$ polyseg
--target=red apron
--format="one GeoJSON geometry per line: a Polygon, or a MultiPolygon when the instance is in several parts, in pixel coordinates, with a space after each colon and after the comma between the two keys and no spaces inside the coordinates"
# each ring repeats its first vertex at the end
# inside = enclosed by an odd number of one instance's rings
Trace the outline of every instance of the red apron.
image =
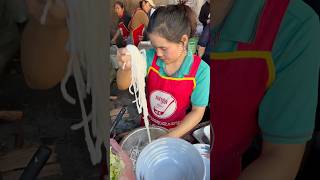
{"type": "Polygon", "coordinates": [[[134,13],[133,13],[131,21],[130,20],[129,26],[132,30],[132,41],[135,46],[139,46],[138,45],[143,38],[144,28],[145,28],[144,24],[139,25],[139,26],[134,29],[132,27],[132,23],[134,20],[135,13],[139,10],[141,9],[137,9],[137,11],[136,9],[134,13]]]}
{"type": "Polygon", "coordinates": [[[133,43],[135,46],[139,46],[138,45],[143,38],[144,29],[144,25],[142,23],[141,25],[137,27],[138,28],[132,30],[132,37],[133,43]]]}
{"type": "Polygon", "coordinates": [[[124,40],[127,40],[128,36],[129,36],[130,32],[123,22],[120,22],[118,25],[118,27],[124,40]]]}
{"type": "MultiPolygon", "coordinates": [[[[149,117],[149,122],[154,125],[163,127],[168,129],[173,128],[180,124],[183,119],[190,104],[190,100],[193,90],[196,86],[195,76],[197,72],[201,60],[198,56],[194,56],[194,60],[189,72],[190,73],[182,78],[165,77],[160,75],[159,71],[159,67],[156,63],[158,57],[155,55],[151,66],[148,71],[147,84],[147,98],[149,117]]],[[[142,125],[144,124],[142,120],[142,125]]]]}
{"type": "Polygon", "coordinates": [[[211,179],[216,180],[234,180],[239,177],[241,170],[241,158],[243,154],[249,147],[254,137],[259,134],[258,119],[258,115],[259,105],[267,89],[274,79],[275,73],[271,51],[283,17],[288,6],[289,0],[267,0],[257,27],[255,39],[251,44],[238,43],[237,51],[233,52],[212,53],[211,58],[211,92],[210,96],[211,100],[211,120],[214,130],[214,139],[213,150],[211,156],[211,179]]]}

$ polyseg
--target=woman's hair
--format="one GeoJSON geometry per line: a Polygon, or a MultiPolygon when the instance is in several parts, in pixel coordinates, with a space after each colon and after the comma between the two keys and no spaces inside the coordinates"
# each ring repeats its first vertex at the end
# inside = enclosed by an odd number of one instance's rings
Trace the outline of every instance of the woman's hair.
{"type": "Polygon", "coordinates": [[[197,21],[196,20],[196,15],[190,7],[183,4],[177,4],[179,5],[174,5],[162,6],[156,9],[150,18],[150,20],[147,29],[147,33],[155,33],[168,40],[172,42],[176,42],[177,43],[181,42],[181,37],[186,34],[189,38],[193,36],[196,30],[197,21]]]}
{"type": "Polygon", "coordinates": [[[115,1],[114,6],[117,5],[118,5],[122,8],[124,8],[124,3],[120,1],[115,1]]]}

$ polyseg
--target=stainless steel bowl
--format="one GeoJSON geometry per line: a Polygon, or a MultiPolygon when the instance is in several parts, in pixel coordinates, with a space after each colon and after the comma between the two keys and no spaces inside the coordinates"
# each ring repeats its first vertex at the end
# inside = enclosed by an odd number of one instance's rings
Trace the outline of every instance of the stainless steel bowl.
{"type": "MultiPolygon", "coordinates": [[[[134,130],[124,137],[120,143],[121,146],[123,150],[127,152],[130,158],[133,162],[134,167],[135,166],[135,162],[137,159],[140,153],[145,146],[149,144],[147,130],[145,127],[141,127],[134,130]]],[[[152,126],[149,127],[150,131],[151,140],[155,140],[159,137],[168,133],[168,130],[164,128],[152,126]]]]}

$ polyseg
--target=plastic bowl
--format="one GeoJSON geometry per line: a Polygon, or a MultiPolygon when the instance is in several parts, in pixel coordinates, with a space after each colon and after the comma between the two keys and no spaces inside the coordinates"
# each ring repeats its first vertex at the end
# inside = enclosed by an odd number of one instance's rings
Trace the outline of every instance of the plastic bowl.
{"type": "Polygon", "coordinates": [[[205,169],[205,178],[204,176],[203,180],[210,180],[210,145],[206,144],[193,144],[194,148],[195,146],[197,150],[198,150],[202,157],[205,169]]]}
{"type": "Polygon", "coordinates": [[[197,149],[193,145],[186,141],[178,138],[160,138],[147,145],[142,151],[139,156],[137,161],[136,168],[136,179],[139,180],[200,180],[204,178],[205,174],[205,169],[203,161],[201,156],[197,149]]]}

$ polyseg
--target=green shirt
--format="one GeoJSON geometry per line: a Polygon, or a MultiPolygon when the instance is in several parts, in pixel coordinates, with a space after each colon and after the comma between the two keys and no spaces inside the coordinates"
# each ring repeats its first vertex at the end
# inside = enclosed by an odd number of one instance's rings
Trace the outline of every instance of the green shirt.
{"type": "MultiPolygon", "coordinates": [[[[197,72],[195,77],[196,83],[196,87],[193,91],[191,97],[191,101],[192,105],[197,106],[202,106],[200,107],[207,106],[208,104],[209,97],[210,81],[210,69],[208,65],[203,61],[201,61],[197,72]]],[[[185,58],[180,68],[174,77],[177,78],[183,78],[184,76],[189,74],[190,69],[193,62],[193,55],[189,52],[185,58]]],[[[150,49],[146,52],[147,58],[147,71],[152,64],[152,63],[155,53],[155,49],[150,49]]],[[[164,62],[162,60],[158,60],[156,64],[160,67],[159,71],[162,76],[168,76],[164,70],[165,66],[164,62]]]]}
{"type": "MultiPolygon", "coordinates": [[[[319,17],[311,8],[300,0],[291,0],[283,20],[272,50],[272,55],[275,67],[276,75],[275,79],[267,91],[260,105],[258,119],[264,140],[274,143],[303,143],[309,140],[312,136],[314,127],[317,98],[318,81],[318,77],[320,57],[320,39],[319,35],[320,31],[319,17]]],[[[263,0],[236,0],[232,9],[221,27],[220,41],[215,44],[214,52],[228,52],[236,50],[237,42],[249,42],[254,37],[256,29],[256,24],[265,1],[263,0]]],[[[212,31],[216,32],[218,28],[212,31]]]]}

